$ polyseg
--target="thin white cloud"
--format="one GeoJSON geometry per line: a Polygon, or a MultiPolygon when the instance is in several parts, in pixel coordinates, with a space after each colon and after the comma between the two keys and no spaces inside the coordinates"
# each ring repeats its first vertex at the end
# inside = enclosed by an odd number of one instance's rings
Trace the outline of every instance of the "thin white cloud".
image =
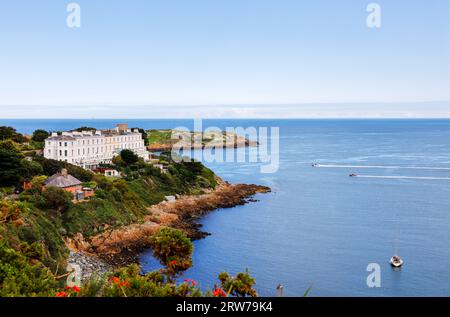
{"type": "Polygon", "coordinates": [[[22,118],[39,119],[71,118],[82,119],[116,119],[120,118],[127,119],[156,118],[238,118],[309,118],[313,119],[322,118],[450,118],[450,102],[402,103],[388,103],[314,104],[282,105],[239,105],[183,106],[119,106],[115,105],[95,106],[16,106],[12,107],[0,106],[0,118],[9,119],[18,119],[22,118]]]}

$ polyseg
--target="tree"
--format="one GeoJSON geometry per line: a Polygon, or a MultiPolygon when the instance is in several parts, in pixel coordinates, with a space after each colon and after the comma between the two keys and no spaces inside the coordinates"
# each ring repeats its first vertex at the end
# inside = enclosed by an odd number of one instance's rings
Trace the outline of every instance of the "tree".
{"type": "Polygon", "coordinates": [[[14,141],[19,143],[23,143],[27,141],[26,139],[22,134],[18,133],[17,132],[15,128],[4,126],[0,126],[0,140],[5,140],[10,139],[14,141]]]}
{"type": "Polygon", "coordinates": [[[154,256],[158,258],[161,263],[166,267],[165,271],[170,279],[175,277],[192,266],[192,259],[193,245],[189,238],[181,231],[176,229],[165,227],[149,238],[150,245],[153,251],[154,256]]]}
{"type": "Polygon", "coordinates": [[[81,126],[83,127],[80,127],[72,131],[80,132],[85,131],[95,131],[98,129],[91,127],[85,126],[81,126]]]}
{"type": "Polygon", "coordinates": [[[42,194],[44,201],[44,205],[43,207],[59,213],[63,213],[71,207],[72,203],[73,195],[69,192],[57,187],[51,186],[46,187],[42,194]]]}
{"type": "Polygon", "coordinates": [[[32,135],[32,140],[36,142],[44,142],[44,140],[48,138],[50,135],[47,131],[40,129],[36,130],[35,130],[32,135]]]}
{"type": "Polygon", "coordinates": [[[41,188],[44,186],[44,182],[46,181],[48,177],[44,175],[39,175],[41,176],[36,176],[31,179],[31,182],[30,180],[33,189],[37,189],[40,193],[41,188]]]}
{"type": "Polygon", "coordinates": [[[67,169],[68,173],[80,180],[84,182],[90,181],[94,177],[94,173],[83,168],[66,162],[49,159],[47,159],[41,156],[38,156],[32,159],[39,163],[43,168],[43,174],[50,176],[61,171],[63,168],[67,169]]]}
{"type": "Polygon", "coordinates": [[[20,154],[20,146],[19,144],[15,142],[10,139],[8,139],[4,141],[0,141],[0,148],[20,154]]]}
{"type": "Polygon", "coordinates": [[[120,155],[122,159],[127,166],[132,165],[138,162],[139,158],[133,151],[128,149],[125,149],[120,152],[120,155]]]}
{"type": "Polygon", "coordinates": [[[16,131],[14,128],[5,126],[0,126],[0,140],[5,140],[13,138],[16,133],[16,131]]]}
{"type": "Polygon", "coordinates": [[[120,155],[117,155],[113,157],[112,162],[115,166],[121,167],[125,166],[125,164],[123,160],[120,155]]]}
{"type": "Polygon", "coordinates": [[[22,169],[22,177],[27,180],[31,180],[34,176],[43,174],[43,170],[42,166],[38,163],[33,161],[30,161],[26,159],[22,159],[21,161],[22,169]]]}
{"type": "Polygon", "coordinates": [[[14,151],[11,151],[0,147],[0,187],[16,186],[20,183],[21,177],[23,171],[23,167],[21,161],[21,155],[14,151]]]}

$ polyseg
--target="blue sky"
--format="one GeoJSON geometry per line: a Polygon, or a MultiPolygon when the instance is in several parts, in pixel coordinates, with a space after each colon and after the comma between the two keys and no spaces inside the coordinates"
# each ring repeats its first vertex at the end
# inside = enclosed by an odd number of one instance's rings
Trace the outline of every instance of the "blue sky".
{"type": "Polygon", "coordinates": [[[379,117],[388,116],[393,107],[397,116],[450,116],[450,64],[450,0],[390,0],[376,1],[382,8],[382,28],[368,29],[366,6],[373,1],[351,0],[181,0],[75,1],[81,5],[81,29],[71,29],[66,26],[66,5],[71,1],[49,0],[0,0],[0,117],[101,117],[127,116],[134,117],[173,116],[254,116],[342,117],[367,115],[368,111],[379,117]],[[392,104],[397,102],[416,103],[410,107],[392,104]]]}

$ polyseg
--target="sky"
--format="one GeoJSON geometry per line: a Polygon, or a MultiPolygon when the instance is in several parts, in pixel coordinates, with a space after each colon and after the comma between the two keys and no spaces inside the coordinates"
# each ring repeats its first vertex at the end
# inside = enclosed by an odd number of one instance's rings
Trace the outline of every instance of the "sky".
{"type": "Polygon", "coordinates": [[[78,0],[81,10],[81,28],[69,28],[66,23],[68,13],[65,7],[72,1],[52,0],[0,0],[0,118],[72,118],[235,117],[450,117],[450,0],[378,0],[381,10],[381,28],[367,27],[367,5],[374,1],[352,0],[138,0],[78,0]]]}

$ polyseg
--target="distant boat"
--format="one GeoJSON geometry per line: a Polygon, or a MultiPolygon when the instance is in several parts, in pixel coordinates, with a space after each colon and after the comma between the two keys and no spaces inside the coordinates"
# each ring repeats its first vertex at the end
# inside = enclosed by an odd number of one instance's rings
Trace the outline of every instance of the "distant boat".
{"type": "Polygon", "coordinates": [[[316,163],[315,163],[311,165],[313,166],[311,167],[318,167],[320,165],[316,163]]]}
{"type": "Polygon", "coordinates": [[[391,257],[390,262],[391,266],[396,267],[394,268],[398,268],[402,266],[403,264],[403,260],[397,255],[395,255],[391,257]]]}
{"type": "Polygon", "coordinates": [[[353,173],[348,176],[350,177],[357,177],[358,175],[353,173]]]}

